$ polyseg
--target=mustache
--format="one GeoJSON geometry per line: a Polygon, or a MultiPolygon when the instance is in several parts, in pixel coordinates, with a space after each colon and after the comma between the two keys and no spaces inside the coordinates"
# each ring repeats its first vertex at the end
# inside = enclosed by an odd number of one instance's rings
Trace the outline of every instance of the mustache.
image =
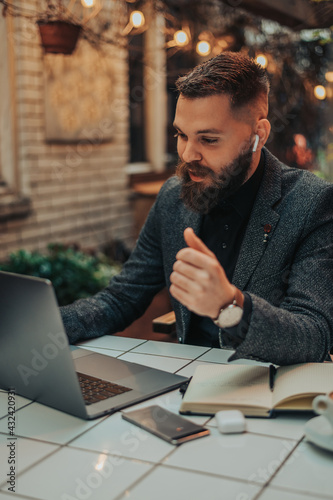
{"type": "Polygon", "coordinates": [[[176,167],[176,174],[186,182],[192,182],[189,175],[189,171],[194,175],[198,177],[203,177],[201,178],[209,177],[213,180],[218,180],[218,175],[213,171],[207,167],[201,165],[197,162],[192,162],[188,163],[180,159],[176,167]]]}
{"type": "Polygon", "coordinates": [[[233,194],[245,181],[251,165],[252,153],[252,147],[249,146],[238,155],[235,159],[221,167],[217,172],[206,167],[195,161],[188,163],[184,161],[180,158],[176,168],[176,174],[181,181],[181,192],[180,197],[183,201],[185,206],[196,213],[205,214],[209,213],[219,202],[221,198],[225,199],[233,194]],[[194,182],[189,175],[190,171],[195,176],[204,178],[206,182],[194,182]]]}

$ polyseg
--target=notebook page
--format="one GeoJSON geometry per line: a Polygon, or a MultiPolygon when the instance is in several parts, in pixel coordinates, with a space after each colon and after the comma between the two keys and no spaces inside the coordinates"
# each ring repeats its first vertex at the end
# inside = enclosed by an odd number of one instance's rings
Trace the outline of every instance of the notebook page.
{"type": "Polygon", "coordinates": [[[266,408],[271,408],[272,398],[272,393],[269,388],[269,371],[267,367],[242,365],[199,365],[194,374],[191,382],[184,396],[184,402],[186,401],[215,404],[228,404],[252,406],[256,406],[266,408]]]}
{"type": "Polygon", "coordinates": [[[273,398],[273,403],[274,405],[283,399],[289,396],[298,394],[325,393],[331,391],[333,388],[333,363],[304,363],[306,364],[301,364],[279,367],[275,379],[273,398]]]}

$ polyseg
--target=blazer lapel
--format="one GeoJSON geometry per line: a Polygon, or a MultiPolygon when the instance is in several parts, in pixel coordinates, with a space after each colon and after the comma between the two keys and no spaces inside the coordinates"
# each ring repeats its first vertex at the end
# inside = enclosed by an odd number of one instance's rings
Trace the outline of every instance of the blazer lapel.
{"type": "Polygon", "coordinates": [[[262,182],[258,192],[245,234],[237,263],[232,280],[233,284],[242,290],[244,290],[264,253],[278,223],[279,219],[279,214],[275,211],[274,207],[281,197],[281,165],[273,155],[264,147],[265,161],[265,170],[262,182]]]}

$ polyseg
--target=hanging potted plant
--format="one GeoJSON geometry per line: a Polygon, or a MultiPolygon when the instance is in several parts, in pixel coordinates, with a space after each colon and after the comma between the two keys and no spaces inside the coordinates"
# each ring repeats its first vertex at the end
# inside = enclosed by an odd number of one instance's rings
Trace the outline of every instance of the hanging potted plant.
{"type": "Polygon", "coordinates": [[[122,32],[121,24],[127,9],[125,3],[118,1],[112,2],[113,8],[116,9],[118,27],[116,22],[111,22],[109,13],[112,12],[110,4],[106,7],[107,17],[99,15],[103,7],[104,0],[38,0],[40,8],[37,13],[30,9],[28,10],[20,6],[14,4],[14,2],[23,3],[19,0],[0,0],[0,4],[4,5],[2,12],[3,16],[9,15],[15,17],[23,17],[37,24],[40,34],[41,44],[45,53],[66,54],[73,54],[78,40],[81,34],[90,44],[96,47],[101,43],[107,43],[119,47],[125,47],[127,43],[126,37],[122,32]],[[112,34],[108,33],[112,24],[112,34]]]}
{"type": "Polygon", "coordinates": [[[70,13],[64,6],[60,0],[55,4],[50,0],[48,2],[46,11],[37,21],[38,26],[41,38],[41,42],[44,49],[45,53],[51,53],[72,54],[76,46],[82,27],[79,23],[73,21],[70,13]]]}

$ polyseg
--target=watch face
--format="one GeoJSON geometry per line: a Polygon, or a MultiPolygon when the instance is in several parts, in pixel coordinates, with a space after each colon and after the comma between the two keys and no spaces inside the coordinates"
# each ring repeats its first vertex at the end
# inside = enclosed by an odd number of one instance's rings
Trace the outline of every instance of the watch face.
{"type": "Polygon", "coordinates": [[[242,317],[243,313],[243,309],[236,305],[232,304],[222,310],[216,322],[220,327],[224,328],[231,327],[237,325],[240,321],[242,317]]]}

